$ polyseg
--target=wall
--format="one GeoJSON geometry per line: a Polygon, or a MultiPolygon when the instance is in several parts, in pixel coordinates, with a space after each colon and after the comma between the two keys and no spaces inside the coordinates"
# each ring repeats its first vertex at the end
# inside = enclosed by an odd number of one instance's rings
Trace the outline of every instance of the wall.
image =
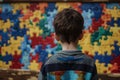
{"type": "Polygon", "coordinates": [[[52,24],[53,19],[56,13],[62,10],[62,9],[71,7],[75,9],[81,13],[83,15],[85,22],[84,27],[85,25],[84,35],[83,39],[78,43],[78,49],[82,50],[83,52],[91,57],[95,60],[97,67],[98,72],[101,73],[120,73],[120,62],[119,64],[120,56],[120,3],[82,3],[76,2],[72,3],[68,2],[70,3],[10,3],[0,4],[0,68],[13,69],[22,69],[39,70],[41,66],[42,62],[44,62],[47,58],[48,57],[54,54],[61,49],[60,43],[56,41],[53,36],[54,30],[52,24]]]}

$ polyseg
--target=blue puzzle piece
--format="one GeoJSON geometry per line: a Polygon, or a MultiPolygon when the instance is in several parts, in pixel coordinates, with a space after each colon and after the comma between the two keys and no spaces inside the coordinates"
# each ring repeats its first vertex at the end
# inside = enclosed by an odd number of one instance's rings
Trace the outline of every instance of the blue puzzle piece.
{"type": "Polygon", "coordinates": [[[104,59],[102,59],[102,63],[105,63],[105,66],[109,66],[108,65],[113,58],[111,55],[107,55],[107,52],[105,52],[105,56],[104,54],[102,58],[104,59]]]}
{"type": "Polygon", "coordinates": [[[87,11],[83,10],[82,15],[84,19],[84,23],[85,29],[87,29],[91,26],[92,22],[92,17],[94,14],[90,9],[87,11]]]}
{"type": "Polygon", "coordinates": [[[50,32],[54,32],[53,22],[54,18],[55,14],[56,16],[57,10],[56,9],[52,10],[54,11],[48,12],[48,16],[46,22],[45,27],[49,29],[47,30],[50,30],[50,32]]]}
{"type": "Polygon", "coordinates": [[[13,59],[12,55],[7,53],[5,54],[7,55],[3,56],[3,59],[1,59],[5,62],[7,63],[5,64],[8,64],[10,60],[11,62],[13,59]]]}
{"type": "Polygon", "coordinates": [[[90,9],[91,9],[92,4],[90,3],[86,3],[82,4],[82,6],[80,6],[81,9],[87,11],[90,9]]]}
{"type": "Polygon", "coordinates": [[[14,23],[16,23],[14,22],[19,21],[19,18],[23,16],[24,15],[22,15],[20,10],[17,10],[15,14],[11,13],[13,14],[9,14],[9,18],[13,24],[14,23]]]}
{"type": "Polygon", "coordinates": [[[92,8],[92,12],[93,11],[95,15],[92,17],[95,18],[97,21],[100,17],[101,19],[102,13],[102,5],[101,7],[99,3],[94,4],[96,3],[94,3],[92,8]]]}
{"type": "Polygon", "coordinates": [[[12,11],[13,7],[9,4],[0,4],[1,9],[2,7],[2,12],[8,12],[12,11]]]}
{"type": "Polygon", "coordinates": [[[48,53],[44,50],[40,53],[40,57],[39,62],[43,62],[44,63],[48,58],[48,53]]]}
{"type": "Polygon", "coordinates": [[[116,44],[119,42],[117,41],[115,41],[113,45],[115,49],[111,51],[113,52],[112,53],[116,55],[117,56],[119,56],[120,54],[120,46],[116,44]]]}
{"type": "Polygon", "coordinates": [[[30,57],[28,56],[30,56],[28,52],[27,51],[23,51],[25,52],[22,52],[22,57],[21,60],[20,58],[21,64],[25,65],[21,68],[24,69],[28,69],[28,67],[30,63],[30,57]]]}
{"type": "Polygon", "coordinates": [[[98,51],[97,53],[96,51],[94,58],[94,60],[99,60],[101,63],[102,59],[102,55],[99,55],[98,51]]]}
{"type": "Polygon", "coordinates": [[[46,12],[53,11],[55,8],[56,10],[55,3],[48,3],[48,7],[46,8],[46,12]]]}
{"type": "Polygon", "coordinates": [[[39,54],[40,56],[40,54],[43,50],[42,49],[42,45],[38,45],[36,46],[35,47],[35,52],[39,54]]]}
{"type": "MultiPolygon", "coordinates": [[[[19,36],[23,37],[26,33],[28,29],[26,28],[20,29],[17,25],[17,28],[15,25],[13,28],[12,26],[10,30],[12,31],[10,32],[11,36],[13,36],[16,40],[18,35],[19,36]]],[[[18,24],[19,24],[19,23],[18,22],[18,24]]]]}
{"type": "Polygon", "coordinates": [[[8,11],[0,13],[0,17],[3,21],[7,21],[7,18],[8,20],[11,14],[12,16],[12,12],[6,12],[8,11]]]}
{"type": "Polygon", "coordinates": [[[51,45],[47,45],[45,49],[46,52],[51,54],[55,54],[56,52],[57,46],[56,46],[52,48],[51,49],[51,45]]]}
{"type": "Polygon", "coordinates": [[[82,4],[81,8],[80,6],[81,9],[86,11],[90,10],[96,15],[93,15],[93,19],[94,18],[97,20],[101,17],[102,13],[102,5],[101,7],[99,3],[85,3],[83,4],[82,4]]]}
{"type": "Polygon", "coordinates": [[[113,26],[114,26],[115,22],[119,27],[120,25],[120,18],[119,18],[115,21],[113,17],[111,20],[112,21],[107,22],[108,25],[113,26]]]}
{"type": "Polygon", "coordinates": [[[0,42],[0,46],[3,46],[4,44],[9,45],[8,43],[8,39],[9,41],[10,39],[9,33],[5,32],[4,33],[1,29],[0,32],[1,37],[2,35],[2,40],[0,42]]]}

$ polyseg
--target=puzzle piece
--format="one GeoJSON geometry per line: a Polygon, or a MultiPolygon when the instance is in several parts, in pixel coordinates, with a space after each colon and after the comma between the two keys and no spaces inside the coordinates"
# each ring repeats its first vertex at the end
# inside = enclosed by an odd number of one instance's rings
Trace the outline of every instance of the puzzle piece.
{"type": "Polygon", "coordinates": [[[3,68],[3,62],[4,61],[0,60],[0,68],[3,68]]]}
{"type": "Polygon", "coordinates": [[[119,73],[120,71],[119,72],[120,67],[120,63],[119,62],[120,58],[120,54],[119,56],[116,56],[112,61],[111,59],[111,64],[115,65],[116,64],[117,65],[119,69],[118,70],[114,70],[113,73],[116,72],[114,73],[119,73]]]}
{"type": "Polygon", "coordinates": [[[74,9],[81,13],[82,13],[82,11],[80,7],[82,4],[83,3],[76,2],[72,3],[74,2],[69,2],[70,6],[74,9]]]}
{"type": "Polygon", "coordinates": [[[43,30],[39,29],[40,28],[34,25],[32,26],[34,27],[29,28],[28,32],[27,30],[27,35],[30,35],[30,37],[33,37],[35,33],[36,35],[37,36],[38,36],[43,33],[43,30]]]}
{"type": "Polygon", "coordinates": [[[97,3],[94,3],[90,5],[92,5],[91,10],[92,8],[92,10],[95,15],[92,16],[97,20],[99,20],[99,19],[102,15],[102,6],[101,5],[97,3]],[[96,14],[97,14],[97,15],[96,16],[96,14]]]}
{"type": "Polygon", "coordinates": [[[88,11],[89,8],[90,10],[92,6],[93,5],[89,3],[85,3],[83,4],[79,7],[83,10],[88,11]]]}
{"type": "Polygon", "coordinates": [[[34,12],[35,11],[39,9],[37,5],[37,3],[32,3],[34,4],[30,4],[30,6],[28,8],[34,12]]]}
{"type": "Polygon", "coordinates": [[[22,55],[17,54],[17,51],[13,56],[13,60],[11,61],[16,62],[20,62],[21,56],[22,55]]]}
{"type": "Polygon", "coordinates": [[[88,11],[90,9],[94,14],[98,14],[97,15],[93,15],[93,19],[94,18],[97,20],[101,17],[102,13],[102,6],[100,4],[96,3],[91,3],[93,4],[89,3],[85,3],[81,5],[83,6],[79,7],[83,10],[88,11]]]}
{"type": "Polygon", "coordinates": [[[112,53],[116,55],[117,56],[119,56],[120,54],[120,46],[118,44],[119,41],[115,41],[113,45],[114,46],[114,50],[112,50],[112,53]]]}
{"type": "Polygon", "coordinates": [[[51,46],[51,48],[55,47],[56,45],[54,42],[54,37],[50,36],[48,36],[47,38],[46,36],[46,40],[47,44],[51,46]]]}
{"type": "Polygon", "coordinates": [[[10,61],[6,64],[4,61],[2,64],[2,68],[5,69],[10,69],[11,64],[12,66],[11,61],[10,61]]]}
{"type": "Polygon", "coordinates": [[[34,59],[32,63],[31,61],[29,68],[31,69],[29,70],[33,70],[37,71],[38,69],[39,64],[38,64],[34,59]]]}
{"type": "Polygon", "coordinates": [[[83,38],[80,40],[79,40],[78,44],[82,46],[85,45],[91,45],[91,33],[87,32],[85,32],[83,38]]]}
{"type": "MultiPolygon", "coordinates": [[[[97,67],[97,72],[100,74],[107,73],[108,69],[107,66],[106,68],[104,63],[100,63],[99,60],[95,60],[97,61],[95,62],[97,67]]],[[[110,73],[110,72],[109,71],[109,73],[110,73]]]]}
{"type": "Polygon", "coordinates": [[[29,64],[30,66],[30,61],[29,52],[25,51],[23,52],[22,53],[21,64],[25,65],[21,68],[24,69],[28,69],[29,64]]]}
{"type": "Polygon", "coordinates": [[[3,56],[2,60],[7,64],[8,64],[8,62],[13,60],[13,56],[7,53],[5,54],[7,55],[3,56]]]}
{"type": "Polygon", "coordinates": [[[64,9],[66,8],[70,8],[70,5],[67,3],[56,3],[56,5],[58,12],[59,12],[64,9]]]}
{"type": "Polygon", "coordinates": [[[92,53],[93,53],[97,52],[101,54],[101,48],[96,41],[95,43],[94,41],[93,50],[92,48],[92,53]]]}
{"type": "Polygon", "coordinates": [[[85,21],[84,23],[85,29],[88,29],[92,23],[92,16],[95,14],[89,9],[88,11],[84,11],[83,9],[82,15],[85,21]]]}
{"type": "Polygon", "coordinates": [[[37,6],[43,15],[44,12],[45,14],[45,10],[48,6],[48,3],[39,3],[37,6]]]}
{"type": "Polygon", "coordinates": [[[103,56],[97,52],[95,52],[94,59],[95,60],[99,60],[100,64],[101,63],[103,58],[102,59],[103,56]]]}
{"type": "Polygon", "coordinates": [[[53,11],[55,8],[56,10],[55,4],[53,3],[48,3],[48,7],[46,8],[46,12],[53,11]]]}
{"type": "Polygon", "coordinates": [[[111,73],[115,73],[118,72],[119,68],[118,64],[116,63],[115,63],[109,68],[111,72],[111,73]]]}
{"type": "Polygon", "coordinates": [[[52,48],[51,45],[47,45],[45,49],[45,50],[48,54],[48,58],[49,57],[56,53],[57,46],[56,46],[52,48]]]}
{"type": "Polygon", "coordinates": [[[113,47],[109,45],[107,46],[101,46],[101,53],[107,52],[109,56],[110,55],[112,54],[112,50],[114,50],[114,47],[113,47]]]}
{"type": "Polygon", "coordinates": [[[12,12],[5,11],[7,12],[1,12],[0,17],[3,21],[7,21],[5,20],[9,19],[10,15],[12,15],[12,12]],[[9,15],[8,16],[8,14],[9,14],[9,15]]]}
{"type": "Polygon", "coordinates": [[[101,43],[101,46],[107,46],[111,44],[113,42],[110,40],[111,36],[107,36],[107,40],[105,36],[101,36],[103,37],[98,41],[101,43]]]}
{"type": "Polygon", "coordinates": [[[38,61],[40,57],[40,55],[39,54],[35,54],[35,55],[30,54],[31,60],[29,61],[33,62],[33,60],[37,62],[38,62],[38,61]]]}
{"type": "Polygon", "coordinates": [[[11,28],[11,37],[12,35],[15,39],[19,36],[22,37],[27,33],[28,29],[26,28],[19,29],[11,28]]]}
{"type": "Polygon", "coordinates": [[[120,18],[120,10],[115,6],[114,5],[113,9],[107,9],[107,11],[110,15],[111,14],[111,17],[113,17],[115,21],[116,20],[119,18],[120,18]],[[110,13],[109,13],[109,12],[110,12],[110,13]]]}
{"type": "Polygon", "coordinates": [[[42,46],[43,45],[38,45],[36,46],[35,47],[35,53],[38,53],[40,55],[41,52],[43,51],[42,46]]]}
{"type": "Polygon", "coordinates": [[[22,10],[23,8],[23,10],[28,9],[26,8],[30,6],[30,4],[26,3],[19,3],[19,6],[18,3],[11,4],[11,6],[15,8],[11,11],[13,11],[13,15],[14,13],[15,15],[18,10],[22,10]]]}
{"type": "Polygon", "coordinates": [[[1,4],[0,7],[2,8],[2,12],[8,12],[12,11],[13,7],[9,4],[1,4]]]}
{"type": "MultiPolygon", "coordinates": [[[[120,32],[120,27],[115,23],[113,27],[110,27],[110,31],[114,34],[112,36],[117,38],[120,34],[119,30],[120,32]]],[[[118,38],[117,40],[119,40],[118,38]]]]}
{"type": "Polygon", "coordinates": [[[0,46],[7,45],[9,44],[8,41],[10,38],[9,34],[6,32],[0,31],[0,34],[2,38],[0,42],[0,46]]]}
{"type": "Polygon", "coordinates": [[[93,31],[94,32],[98,30],[99,28],[100,27],[101,27],[104,22],[103,21],[103,20],[99,18],[97,21],[94,17],[92,20],[92,25],[90,26],[93,31]]]}
{"type": "Polygon", "coordinates": [[[106,68],[108,66],[110,62],[113,58],[110,54],[109,56],[107,52],[103,55],[103,61],[101,62],[105,63],[106,68]]]}
{"type": "Polygon", "coordinates": [[[111,18],[111,21],[107,22],[108,25],[113,26],[114,26],[115,22],[119,27],[120,25],[120,18],[119,18],[116,20],[113,19],[115,18],[111,18]]]}
{"type": "Polygon", "coordinates": [[[106,29],[102,28],[104,27],[99,27],[98,31],[94,32],[91,36],[91,41],[92,45],[94,42],[98,42],[98,44],[102,44],[99,42],[103,35],[104,36],[106,37],[103,39],[107,40],[108,38],[108,36],[112,36],[112,34],[114,33],[110,32],[110,28],[106,29]]]}
{"type": "Polygon", "coordinates": [[[48,58],[48,53],[44,50],[40,53],[40,57],[39,62],[45,62],[48,58]]]}
{"type": "Polygon", "coordinates": [[[37,37],[35,33],[34,36],[30,38],[31,42],[31,45],[33,49],[35,46],[40,44],[40,42],[41,44],[43,40],[41,36],[39,36],[37,37]]]}
{"type": "Polygon", "coordinates": [[[101,16],[101,18],[104,22],[102,25],[106,30],[108,27],[107,23],[111,20],[111,15],[109,14],[105,14],[101,16]]]}
{"type": "MultiPolygon", "coordinates": [[[[11,37],[9,41],[7,42],[11,45],[8,46],[9,50],[10,48],[9,53],[10,51],[12,55],[14,55],[16,50],[18,54],[21,54],[21,50],[19,48],[21,44],[20,42],[24,40],[23,39],[22,37],[17,37],[16,41],[14,38],[15,37],[11,37]]],[[[7,51],[7,50],[6,49],[6,51],[7,51]]]]}
{"type": "MultiPolygon", "coordinates": [[[[22,19],[24,21],[29,20],[32,15],[33,17],[33,12],[31,10],[27,9],[28,10],[22,10],[21,13],[23,15],[25,15],[20,18],[22,22],[22,19]]],[[[21,22],[20,23],[20,27],[23,28],[25,23],[21,22]]]]}
{"type": "Polygon", "coordinates": [[[16,62],[12,61],[12,63],[10,67],[12,69],[22,69],[20,68],[24,65],[19,62],[16,62]]]}
{"type": "Polygon", "coordinates": [[[44,17],[40,11],[41,10],[36,10],[33,12],[33,16],[30,17],[30,21],[31,19],[34,23],[35,21],[33,20],[37,18],[38,19],[37,22],[39,22],[39,20],[44,18],[44,17]]]}
{"type": "Polygon", "coordinates": [[[6,22],[1,21],[3,20],[0,21],[1,25],[0,23],[1,28],[0,29],[4,31],[2,32],[7,32],[9,28],[13,25],[13,22],[12,24],[8,18],[6,22]]]}
{"type": "Polygon", "coordinates": [[[24,35],[24,39],[21,43],[20,50],[21,48],[22,52],[26,51],[30,53],[29,50],[30,52],[31,47],[27,45],[30,45],[31,42],[32,41],[28,39],[30,38],[26,35],[24,35]]]}
{"type": "Polygon", "coordinates": [[[45,25],[45,27],[49,30],[51,31],[49,32],[54,32],[54,28],[53,30],[54,26],[53,28],[53,22],[54,18],[57,13],[57,10],[54,9],[52,12],[48,12],[49,17],[48,15],[46,22],[47,22],[45,25]]]}

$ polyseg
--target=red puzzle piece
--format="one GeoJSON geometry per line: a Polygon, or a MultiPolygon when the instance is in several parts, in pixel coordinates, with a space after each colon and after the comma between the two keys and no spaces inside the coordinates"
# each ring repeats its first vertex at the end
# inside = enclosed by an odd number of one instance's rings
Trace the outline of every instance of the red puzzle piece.
{"type": "Polygon", "coordinates": [[[19,62],[16,62],[12,61],[12,65],[9,67],[12,69],[22,69],[20,68],[24,65],[19,62]]]}
{"type": "Polygon", "coordinates": [[[31,58],[31,61],[32,63],[34,59],[37,63],[40,57],[40,55],[36,53],[35,55],[30,54],[31,58]]]}
{"type": "Polygon", "coordinates": [[[90,27],[90,30],[91,30],[90,33],[93,30],[93,32],[99,29],[98,28],[102,26],[103,23],[105,22],[102,19],[96,20],[95,18],[92,19],[92,26],[90,27]],[[92,30],[91,29],[92,29],[92,30]]]}
{"type": "Polygon", "coordinates": [[[15,55],[13,55],[13,62],[19,62],[21,57],[21,55],[19,55],[18,56],[17,51],[15,51],[15,55]]]}

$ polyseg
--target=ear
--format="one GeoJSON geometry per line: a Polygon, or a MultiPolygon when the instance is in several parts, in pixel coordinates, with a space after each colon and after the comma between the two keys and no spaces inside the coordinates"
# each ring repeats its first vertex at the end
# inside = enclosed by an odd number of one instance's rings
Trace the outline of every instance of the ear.
{"type": "Polygon", "coordinates": [[[57,35],[56,34],[55,32],[54,35],[54,36],[57,41],[61,40],[59,39],[61,38],[57,35]]]}

